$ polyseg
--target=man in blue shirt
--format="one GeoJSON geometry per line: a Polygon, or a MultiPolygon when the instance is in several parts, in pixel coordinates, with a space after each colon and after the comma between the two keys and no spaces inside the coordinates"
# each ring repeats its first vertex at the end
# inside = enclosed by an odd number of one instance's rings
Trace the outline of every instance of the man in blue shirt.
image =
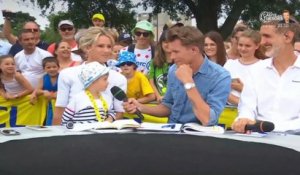
{"type": "MultiPolygon", "coordinates": [[[[23,48],[18,38],[12,34],[11,26],[11,22],[9,18],[5,18],[3,28],[3,33],[6,38],[12,45],[9,51],[9,54],[13,56],[14,56],[19,52],[23,50],[23,48]]],[[[36,46],[46,51],[49,45],[46,42],[41,40],[40,38],[41,32],[37,23],[33,21],[29,21],[23,24],[22,31],[28,31],[32,32],[35,36],[36,42],[36,46]]]]}
{"type": "Polygon", "coordinates": [[[170,57],[175,63],[170,69],[168,73],[168,87],[167,92],[163,99],[162,103],[156,106],[148,106],[140,104],[134,99],[130,99],[124,103],[124,108],[128,113],[133,113],[138,109],[143,113],[144,113],[156,116],[169,116],[169,123],[180,123],[197,122],[203,125],[216,125],[220,114],[225,106],[230,90],[231,78],[229,73],[220,66],[208,60],[208,58],[203,56],[202,43],[201,44],[202,33],[197,28],[189,26],[185,26],[183,27],[176,27],[169,30],[167,36],[168,45],[171,51],[170,57]]]}

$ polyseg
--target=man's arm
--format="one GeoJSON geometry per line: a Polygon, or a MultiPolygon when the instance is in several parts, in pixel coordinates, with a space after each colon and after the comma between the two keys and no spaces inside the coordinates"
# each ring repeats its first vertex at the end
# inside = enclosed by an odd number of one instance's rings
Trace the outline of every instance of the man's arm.
{"type": "Polygon", "coordinates": [[[3,28],[3,33],[5,37],[9,42],[11,44],[15,44],[17,42],[18,38],[14,35],[12,33],[11,25],[11,21],[9,19],[5,18],[3,28]]]}
{"type": "MultiPolygon", "coordinates": [[[[196,87],[186,90],[187,94],[188,97],[191,102],[193,107],[193,111],[197,119],[204,125],[208,125],[210,120],[210,107],[202,98],[196,87]]],[[[190,66],[188,65],[180,65],[176,71],[176,76],[183,84],[190,83],[195,83],[192,77],[193,73],[193,72],[190,66]]]]}
{"type": "Polygon", "coordinates": [[[257,102],[257,96],[255,92],[254,84],[253,79],[249,79],[249,81],[253,81],[251,83],[247,83],[244,87],[240,97],[240,99],[238,107],[239,115],[235,121],[233,123],[231,127],[234,131],[241,133],[245,133],[245,126],[248,124],[254,124],[255,122],[257,102]]]}
{"type": "MultiPolygon", "coordinates": [[[[193,111],[196,117],[202,124],[203,125],[208,125],[210,120],[210,107],[202,98],[200,94],[197,89],[198,88],[193,88],[191,89],[186,91],[187,93],[187,95],[192,104],[193,108],[193,111]]],[[[195,83],[193,82],[195,81],[191,80],[186,83],[195,83]]]]}
{"type": "Polygon", "coordinates": [[[123,105],[126,112],[130,113],[134,113],[138,110],[143,113],[154,116],[161,117],[169,116],[170,114],[170,109],[166,106],[162,104],[161,104],[154,106],[144,105],[138,102],[136,99],[131,98],[127,100],[129,101],[128,102],[124,102],[123,105]]]}

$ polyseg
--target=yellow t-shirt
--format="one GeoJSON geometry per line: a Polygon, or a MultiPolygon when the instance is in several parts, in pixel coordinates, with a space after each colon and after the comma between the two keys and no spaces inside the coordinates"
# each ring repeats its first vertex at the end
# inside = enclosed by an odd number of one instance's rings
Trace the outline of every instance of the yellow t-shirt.
{"type": "Polygon", "coordinates": [[[135,98],[137,99],[147,95],[148,94],[154,93],[153,89],[150,84],[149,81],[146,76],[142,73],[136,70],[134,76],[130,79],[128,80],[127,89],[127,97],[130,98],[135,98]]]}

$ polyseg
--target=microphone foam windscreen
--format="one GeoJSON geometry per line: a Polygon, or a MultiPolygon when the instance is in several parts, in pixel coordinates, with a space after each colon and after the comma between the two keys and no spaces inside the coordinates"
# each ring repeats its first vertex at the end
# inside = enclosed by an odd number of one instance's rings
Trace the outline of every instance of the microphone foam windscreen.
{"type": "Polygon", "coordinates": [[[127,97],[124,91],[120,88],[116,86],[113,86],[110,91],[111,91],[112,95],[118,100],[122,101],[127,98],[127,97]]]}
{"type": "Polygon", "coordinates": [[[264,122],[261,123],[261,130],[264,132],[270,132],[274,130],[274,124],[273,123],[264,121],[264,122]]]}

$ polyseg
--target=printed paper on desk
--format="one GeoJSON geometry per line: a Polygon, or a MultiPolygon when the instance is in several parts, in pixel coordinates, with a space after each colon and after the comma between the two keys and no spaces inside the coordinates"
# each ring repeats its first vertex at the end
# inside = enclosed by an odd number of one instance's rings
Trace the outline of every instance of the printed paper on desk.
{"type": "Polygon", "coordinates": [[[223,127],[219,126],[215,125],[217,126],[205,126],[201,125],[198,123],[187,123],[185,124],[184,124],[182,128],[182,132],[189,134],[199,134],[203,133],[214,134],[223,134],[225,131],[223,127]]]}
{"type": "Polygon", "coordinates": [[[73,129],[70,129],[70,131],[85,131],[93,129],[98,129],[96,130],[103,129],[115,129],[120,130],[124,128],[136,128],[140,127],[140,124],[135,121],[131,119],[120,119],[122,120],[117,120],[113,122],[112,123],[107,121],[103,122],[84,123],[83,124],[77,123],[76,122],[73,126],[73,129]]]}
{"type": "Polygon", "coordinates": [[[182,124],[168,123],[160,124],[162,123],[149,123],[145,122],[143,123],[142,123],[140,128],[137,128],[137,130],[146,131],[160,131],[175,132],[179,132],[182,126],[182,124]]]}

